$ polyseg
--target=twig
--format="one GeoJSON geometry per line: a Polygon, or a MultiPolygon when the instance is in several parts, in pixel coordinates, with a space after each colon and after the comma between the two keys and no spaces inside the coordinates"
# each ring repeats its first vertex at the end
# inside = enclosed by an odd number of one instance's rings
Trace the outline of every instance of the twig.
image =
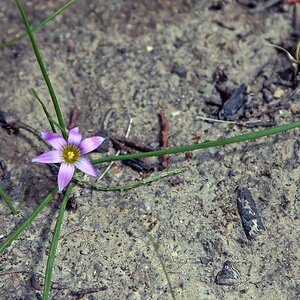
{"type": "Polygon", "coordinates": [[[250,13],[257,13],[262,12],[267,9],[268,9],[273,6],[278,4],[283,1],[281,0],[267,0],[266,2],[262,3],[258,3],[254,8],[249,10],[250,13]]]}
{"type": "MultiPolygon", "coordinates": [[[[168,123],[165,115],[163,111],[159,114],[161,125],[161,133],[160,142],[161,144],[160,149],[163,150],[167,148],[168,144],[168,123]]],[[[165,155],[164,155],[160,158],[161,166],[160,170],[166,169],[168,166],[168,157],[165,155]]]]}
{"type": "Polygon", "coordinates": [[[271,46],[276,48],[284,52],[287,56],[291,63],[292,61],[293,63],[297,64],[297,60],[284,48],[280,46],[274,44],[268,43],[266,43],[267,46],[271,46]]]}
{"type": "Polygon", "coordinates": [[[279,106],[275,107],[267,107],[267,109],[263,111],[259,112],[256,112],[252,114],[252,117],[259,117],[267,114],[271,114],[276,112],[282,109],[288,109],[290,107],[290,103],[286,102],[281,102],[279,106]]]}
{"type": "Polygon", "coordinates": [[[293,5],[291,4],[296,4],[300,2],[299,0],[285,0],[284,3],[286,4],[293,5]]]}
{"type": "Polygon", "coordinates": [[[110,138],[113,144],[114,148],[115,148],[119,151],[123,151],[128,153],[132,153],[136,152],[134,151],[129,147],[123,144],[123,143],[116,139],[111,137],[112,138],[110,138]]]}
{"type": "Polygon", "coordinates": [[[75,105],[72,109],[70,116],[70,118],[68,128],[69,130],[77,126],[78,114],[78,109],[75,105]]]}
{"type": "MultiPolygon", "coordinates": [[[[97,182],[99,182],[111,168],[113,166],[114,162],[110,162],[110,163],[107,168],[103,171],[99,177],[98,176],[97,182]]],[[[129,121],[126,133],[125,134],[126,139],[128,137],[132,126],[133,118],[130,118],[129,121]]],[[[115,155],[115,156],[119,156],[121,152],[122,151],[118,150],[115,155]]]]}
{"type": "MultiPolygon", "coordinates": [[[[82,297],[87,294],[95,293],[100,291],[104,291],[108,289],[108,287],[107,286],[103,286],[101,287],[91,288],[81,289],[77,291],[71,291],[71,295],[74,296],[82,297]]],[[[77,299],[79,299],[78,297],[77,299]]]]}
{"type": "Polygon", "coordinates": [[[141,142],[128,139],[125,137],[118,137],[114,139],[121,143],[128,146],[133,149],[140,150],[138,151],[144,152],[153,151],[153,149],[144,143],[141,142]]]}
{"type": "MultiPolygon", "coordinates": [[[[123,162],[124,164],[129,166],[135,170],[139,172],[143,172],[148,173],[153,171],[153,167],[152,167],[146,163],[146,162],[141,159],[131,159],[133,160],[128,160],[123,162]]],[[[129,154],[135,153],[135,151],[130,147],[128,147],[122,143],[117,140],[113,138],[111,138],[111,142],[112,141],[114,147],[120,151],[123,151],[129,154]]]]}
{"type": "Polygon", "coordinates": [[[211,122],[222,123],[233,124],[238,125],[242,125],[259,123],[262,121],[260,120],[248,121],[244,122],[236,121],[229,121],[216,119],[204,117],[202,116],[197,116],[197,120],[198,119],[211,122]]]}

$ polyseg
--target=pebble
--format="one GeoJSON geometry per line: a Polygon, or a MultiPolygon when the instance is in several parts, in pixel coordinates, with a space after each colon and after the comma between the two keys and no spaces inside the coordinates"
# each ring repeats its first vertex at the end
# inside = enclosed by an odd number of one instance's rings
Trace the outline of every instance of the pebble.
{"type": "Polygon", "coordinates": [[[274,97],[278,99],[279,98],[283,97],[285,93],[283,89],[279,88],[277,88],[274,92],[274,97]]]}
{"type": "Polygon", "coordinates": [[[152,52],[154,50],[153,46],[147,46],[146,48],[147,52],[152,52]]]}
{"type": "Polygon", "coordinates": [[[226,260],[221,270],[216,276],[215,280],[216,284],[220,285],[224,285],[231,286],[238,284],[240,281],[240,275],[238,271],[234,268],[232,263],[228,260],[226,260]]]}
{"type": "Polygon", "coordinates": [[[236,114],[240,108],[244,105],[245,101],[244,93],[246,88],[246,84],[241,84],[238,88],[233,91],[231,95],[225,102],[219,114],[219,118],[221,119],[225,119],[232,116],[236,114]]]}
{"type": "Polygon", "coordinates": [[[185,78],[187,73],[184,67],[178,66],[176,66],[173,70],[172,72],[176,74],[181,78],[185,78]]]}
{"type": "Polygon", "coordinates": [[[272,92],[268,89],[264,88],[262,91],[264,100],[268,103],[272,101],[273,100],[273,96],[272,92]]]}
{"type": "Polygon", "coordinates": [[[134,292],[130,294],[127,299],[132,300],[140,300],[141,299],[141,295],[137,292],[134,292]]]}
{"type": "Polygon", "coordinates": [[[265,228],[261,217],[256,206],[256,204],[249,189],[245,188],[241,188],[239,192],[239,197],[237,201],[238,212],[241,218],[243,228],[248,239],[254,239],[258,236],[261,231],[265,230],[265,228]]]}

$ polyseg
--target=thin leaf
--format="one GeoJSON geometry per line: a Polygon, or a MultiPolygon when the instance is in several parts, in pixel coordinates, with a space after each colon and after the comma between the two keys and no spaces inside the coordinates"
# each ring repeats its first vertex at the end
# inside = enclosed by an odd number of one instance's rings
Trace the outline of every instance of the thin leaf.
{"type": "Polygon", "coordinates": [[[2,197],[6,204],[14,215],[17,214],[17,210],[14,207],[11,200],[10,199],[3,189],[2,189],[0,185],[0,197],[2,197]]]}
{"type": "MultiPolygon", "coordinates": [[[[19,9],[21,14],[29,36],[34,52],[39,65],[43,76],[49,91],[55,110],[57,117],[59,123],[62,128],[65,128],[64,122],[62,116],[59,104],[54,90],[47,72],[45,67],[41,56],[36,42],[33,34],[26,14],[20,1],[21,0],[16,0],[19,9]]],[[[66,138],[65,131],[62,131],[62,134],[66,140],[66,138]]]]}
{"type": "Polygon", "coordinates": [[[35,88],[31,88],[31,90],[33,94],[37,100],[41,105],[46,116],[48,120],[50,125],[53,132],[56,133],[56,130],[54,124],[51,119],[52,119],[49,112],[48,111],[45,105],[40,98],[37,93],[34,89],[35,88]]]}
{"type": "Polygon", "coordinates": [[[59,238],[59,235],[61,228],[63,218],[67,202],[68,202],[73,186],[73,184],[70,184],[67,188],[65,195],[61,204],[54,231],[50,248],[47,263],[45,277],[44,289],[43,294],[43,300],[48,300],[50,290],[51,286],[51,280],[54,262],[55,257],[59,238]]]}
{"type": "Polygon", "coordinates": [[[19,128],[27,131],[31,133],[35,136],[49,148],[49,147],[51,148],[48,143],[44,140],[39,132],[30,126],[24,123],[21,123],[19,126],[19,128]]]}
{"type": "Polygon", "coordinates": [[[300,127],[300,121],[294,122],[279,126],[263,130],[245,134],[223,139],[213,141],[209,141],[197,144],[188,145],[179,147],[167,148],[169,149],[140,153],[136,153],[124,155],[100,158],[91,162],[94,164],[99,164],[107,162],[115,161],[119,161],[132,159],[166,155],[167,154],[173,154],[204,149],[236,143],[249,140],[252,140],[279,133],[299,127],[300,127]]]}
{"type": "MultiPolygon", "coordinates": [[[[63,12],[64,10],[77,1],[78,0],[72,0],[68,2],[63,6],[43,21],[37,25],[33,27],[32,26],[32,31],[34,31],[38,29],[55,18],[57,16],[63,12]]],[[[1,49],[12,44],[17,41],[21,40],[22,39],[28,35],[27,33],[22,33],[24,34],[21,34],[0,45],[0,49],[1,49]]]]}
{"type": "Polygon", "coordinates": [[[173,300],[176,300],[175,294],[173,289],[172,286],[171,281],[164,262],[159,252],[159,248],[157,244],[155,243],[154,239],[150,233],[148,231],[146,227],[142,224],[145,232],[150,242],[159,261],[163,271],[165,277],[167,281],[167,284],[168,286],[173,300]]]}
{"type": "Polygon", "coordinates": [[[53,198],[59,189],[56,186],[41,203],[27,219],[17,228],[15,232],[8,237],[3,244],[0,245],[0,253],[4,251],[11,244],[33,221],[45,207],[53,198]]]}
{"type": "Polygon", "coordinates": [[[68,134],[66,130],[62,127],[55,121],[49,116],[48,118],[49,120],[50,121],[58,128],[63,132],[64,132],[64,136],[67,136],[68,134]]]}
{"type": "Polygon", "coordinates": [[[103,186],[98,184],[94,182],[84,180],[76,176],[72,178],[81,184],[87,185],[97,190],[106,191],[126,190],[136,188],[143,185],[156,181],[165,177],[181,173],[187,170],[183,168],[179,168],[177,169],[171,170],[159,173],[158,175],[154,175],[144,179],[136,181],[126,185],[120,186],[103,186]]]}

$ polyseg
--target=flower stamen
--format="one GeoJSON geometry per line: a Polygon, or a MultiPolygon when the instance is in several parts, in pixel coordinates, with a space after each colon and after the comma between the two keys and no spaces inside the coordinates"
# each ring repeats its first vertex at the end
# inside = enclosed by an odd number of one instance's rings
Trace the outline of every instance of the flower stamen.
{"type": "Polygon", "coordinates": [[[65,163],[72,164],[73,164],[77,163],[80,157],[80,149],[74,145],[66,145],[62,150],[62,157],[65,163]]]}

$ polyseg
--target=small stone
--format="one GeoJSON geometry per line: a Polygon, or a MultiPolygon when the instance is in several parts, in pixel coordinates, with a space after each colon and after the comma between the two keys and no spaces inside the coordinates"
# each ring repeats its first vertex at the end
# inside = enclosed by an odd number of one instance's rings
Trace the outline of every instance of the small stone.
{"type": "Polygon", "coordinates": [[[238,212],[241,218],[243,228],[248,239],[255,239],[261,232],[265,230],[265,226],[264,225],[261,217],[256,206],[256,204],[252,196],[251,191],[246,188],[241,188],[239,192],[239,197],[237,200],[237,204],[238,212]]]}
{"type": "Polygon", "coordinates": [[[291,104],[290,109],[291,114],[293,114],[293,115],[297,113],[297,107],[293,104],[291,104]]]}
{"type": "Polygon", "coordinates": [[[80,249],[80,254],[83,255],[88,255],[89,254],[89,250],[88,245],[87,245],[84,243],[80,243],[81,251],[80,249]]]}
{"type": "Polygon", "coordinates": [[[111,173],[114,177],[119,178],[121,177],[123,173],[121,169],[118,165],[114,165],[111,169],[111,173]]]}
{"type": "Polygon", "coordinates": [[[33,274],[30,279],[31,287],[36,290],[38,291],[42,290],[42,284],[38,277],[33,274]]]}
{"type": "Polygon", "coordinates": [[[178,110],[176,111],[171,112],[171,116],[174,117],[180,116],[179,115],[183,112],[178,110]]]}
{"type": "Polygon", "coordinates": [[[147,46],[146,48],[147,52],[152,52],[154,50],[153,46],[147,46]]]}
{"type": "Polygon", "coordinates": [[[184,67],[179,66],[175,66],[173,70],[171,71],[176,74],[181,78],[185,78],[187,73],[184,67]]]}
{"type": "Polygon", "coordinates": [[[246,88],[246,84],[241,84],[238,88],[234,90],[230,96],[225,102],[220,112],[219,113],[219,119],[223,120],[233,116],[234,115],[240,110],[245,103],[246,100],[244,94],[246,88]]]}
{"type": "Polygon", "coordinates": [[[274,92],[274,94],[273,94],[276,99],[283,97],[285,93],[283,89],[279,88],[277,88],[274,92]]]}
{"type": "Polygon", "coordinates": [[[273,96],[270,90],[265,88],[264,87],[263,92],[262,90],[264,100],[268,103],[272,101],[273,97],[273,96]]]}
{"type": "Polygon", "coordinates": [[[217,274],[215,280],[216,284],[220,285],[224,285],[231,286],[238,284],[240,280],[240,276],[239,272],[235,269],[230,261],[226,261],[223,266],[222,270],[217,274]]]}
{"type": "Polygon", "coordinates": [[[212,263],[212,259],[210,257],[206,257],[202,256],[204,257],[200,257],[200,260],[201,264],[206,265],[208,265],[211,261],[212,263]]]}
{"type": "Polygon", "coordinates": [[[183,44],[182,40],[178,38],[177,37],[174,43],[175,48],[177,48],[177,49],[181,47],[183,44]]]}
{"type": "Polygon", "coordinates": [[[132,292],[128,297],[127,299],[134,300],[140,300],[141,299],[141,295],[137,292],[132,292]]]}

